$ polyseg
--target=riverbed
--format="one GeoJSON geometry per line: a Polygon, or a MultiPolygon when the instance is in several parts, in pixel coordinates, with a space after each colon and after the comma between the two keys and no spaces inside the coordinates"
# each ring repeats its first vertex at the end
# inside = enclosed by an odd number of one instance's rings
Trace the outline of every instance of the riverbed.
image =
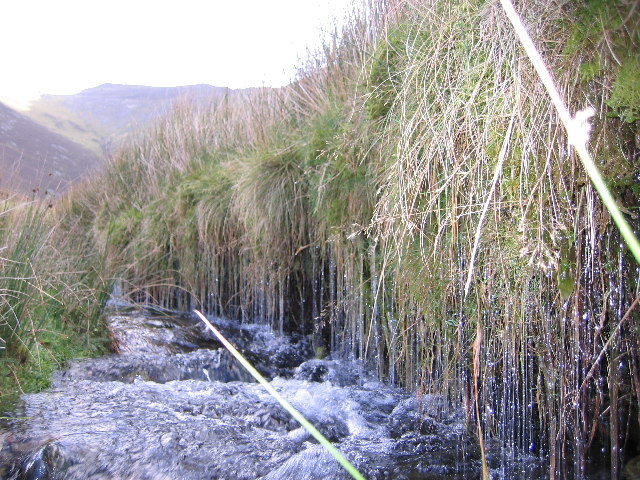
{"type": "MultiPolygon", "coordinates": [[[[52,389],[22,396],[20,407],[1,425],[0,478],[15,480],[74,479],[265,479],[345,479],[352,478],[229,354],[193,315],[129,307],[111,310],[107,319],[116,352],[106,357],[72,362],[55,376],[52,389]]],[[[270,381],[272,386],[308,418],[368,479],[478,479],[481,471],[480,454],[474,431],[467,426],[463,410],[437,395],[419,395],[379,382],[355,360],[332,358],[316,359],[306,337],[278,335],[262,324],[239,324],[221,318],[210,319],[270,381]]],[[[490,445],[488,457],[493,478],[544,479],[542,463],[538,458],[519,455],[518,460],[507,460],[501,445],[490,445]]]]}

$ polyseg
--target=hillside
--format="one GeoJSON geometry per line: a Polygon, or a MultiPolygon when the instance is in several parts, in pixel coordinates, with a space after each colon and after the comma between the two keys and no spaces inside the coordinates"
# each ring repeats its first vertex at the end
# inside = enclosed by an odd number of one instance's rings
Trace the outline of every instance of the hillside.
{"type": "Polygon", "coordinates": [[[108,154],[116,147],[125,135],[133,129],[142,126],[167,113],[178,100],[187,100],[200,105],[228,94],[233,90],[227,88],[201,85],[174,87],[157,87],[105,84],[71,95],[45,95],[32,103],[30,109],[24,114],[55,132],[68,137],[99,154],[108,154]]]}
{"type": "Polygon", "coordinates": [[[97,154],[59,134],[51,131],[24,115],[0,103],[0,167],[2,171],[0,178],[0,189],[26,194],[63,191],[69,184],[103,163],[103,159],[97,154]]]}
{"type": "Polygon", "coordinates": [[[31,195],[35,190],[52,192],[64,190],[70,183],[82,177],[86,172],[103,164],[105,157],[111,153],[129,133],[168,113],[177,101],[185,101],[195,105],[205,105],[232,92],[226,88],[201,85],[178,87],[152,87],[106,84],[71,95],[46,95],[33,102],[29,110],[25,112],[18,112],[5,105],[0,105],[0,164],[5,172],[0,182],[0,189],[31,195]]]}

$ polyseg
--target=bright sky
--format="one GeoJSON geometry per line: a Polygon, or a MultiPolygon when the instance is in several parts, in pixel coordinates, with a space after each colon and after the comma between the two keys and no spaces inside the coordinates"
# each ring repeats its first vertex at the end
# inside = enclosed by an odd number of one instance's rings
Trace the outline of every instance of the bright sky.
{"type": "Polygon", "coordinates": [[[251,86],[281,86],[293,78],[305,55],[307,47],[318,46],[322,33],[332,31],[335,18],[342,18],[350,4],[348,0],[0,0],[0,100],[19,106],[42,94],[71,94],[105,83],[116,83],[155,86],[171,86],[201,84],[239,88],[251,86]]]}

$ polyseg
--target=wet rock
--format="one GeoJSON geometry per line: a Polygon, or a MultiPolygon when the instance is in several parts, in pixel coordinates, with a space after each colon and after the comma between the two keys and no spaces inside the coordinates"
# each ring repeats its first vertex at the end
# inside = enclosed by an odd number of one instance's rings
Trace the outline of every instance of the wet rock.
{"type": "Polygon", "coordinates": [[[250,327],[243,334],[228,328],[226,334],[233,338],[245,338],[245,343],[237,339],[235,345],[257,369],[266,377],[270,379],[277,377],[289,378],[293,376],[295,369],[303,362],[312,356],[312,350],[307,339],[301,336],[286,337],[274,334],[270,329],[250,327]],[[247,340],[247,333],[254,335],[247,340]]]}
{"type": "Polygon", "coordinates": [[[414,432],[416,431],[422,434],[432,434],[437,432],[438,428],[434,420],[427,417],[425,418],[420,418],[417,414],[415,417],[408,419],[403,419],[399,417],[393,417],[389,423],[389,435],[393,438],[399,438],[403,435],[409,432],[414,432]]]}
{"type": "MultiPolygon", "coordinates": [[[[331,417],[327,418],[324,418],[315,422],[320,433],[331,442],[337,442],[349,435],[349,427],[342,421],[335,417],[331,417]]],[[[310,422],[314,423],[314,419],[312,417],[310,422]]],[[[315,438],[310,441],[316,442],[315,438]]]]}
{"type": "Polygon", "coordinates": [[[157,316],[150,316],[138,310],[134,309],[124,313],[120,313],[110,316],[108,323],[109,333],[116,345],[117,352],[121,354],[142,354],[146,353],[167,355],[192,351],[201,348],[219,348],[219,343],[202,334],[201,325],[190,315],[182,315],[170,317],[165,315],[157,316]]]}
{"type": "Polygon", "coordinates": [[[64,451],[57,442],[51,442],[38,450],[32,455],[26,458],[18,468],[9,477],[21,480],[53,480],[62,476],[72,464],[66,456],[64,451]]]}
{"type": "Polygon", "coordinates": [[[250,423],[260,428],[264,428],[269,430],[283,432],[287,432],[293,429],[297,426],[297,422],[291,417],[291,415],[278,405],[272,404],[274,405],[262,405],[252,416],[250,423]]]}
{"type": "Polygon", "coordinates": [[[306,362],[298,367],[295,372],[294,377],[299,380],[304,380],[312,382],[322,382],[327,381],[327,377],[329,372],[329,369],[325,362],[313,360],[306,362]]]}
{"type": "Polygon", "coordinates": [[[224,382],[241,381],[250,382],[254,381],[253,377],[237,362],[227,350],[220,349],[216,350],[201,349],[197,351],[169,356],[162,354],[144,354],[114,355],[93,359],[71,362],[66,370],[58,373],[54,378],[55,384],[80,380],[91,380],[100,382],[111,381],[130,383],[137,379],[162,383],[177,380],[185,380],[220,381],[224,382]]]}
{"type": "Polygon", "coordinates": [[[446,429],[446,426],[441,423],[436,422],[433,417],[443,417],[436,412],[441,405],[441,398],[433,396],[428,396],[420,401],[415,397],[410,397],[398,403],[389,417],[388,427],[391,438],[399,438],[409,432],[418,432],[425,435],[434,434],[441,430],[446,429]]]}
{"type": "Polygon", "coordinates": [[[361,383],[365,380],[372,379],[362,371],[362,366],[355,362],[321,359],[312,359],[302,363],[295,369],[294,378],[300,380],[304,380],[312,382],[330,382],[335,385],[342,386],[356,385],[361,383]]]}
{"type": "Polygon", "coordinates": [[[287,459],[282,465],[265,476],[262,480],[283,480],[287,479],[294,480],[346,480],[352,478],[323,447],[311,447],[287,459]]]}

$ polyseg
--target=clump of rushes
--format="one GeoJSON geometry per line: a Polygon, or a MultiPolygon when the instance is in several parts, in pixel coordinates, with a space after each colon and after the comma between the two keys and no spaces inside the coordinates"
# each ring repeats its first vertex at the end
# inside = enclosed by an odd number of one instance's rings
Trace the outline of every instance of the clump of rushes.
{"type": "Polygon", "coordinates": [[[106,351],[106,335],[100,321],[100,305],[103,298],[98,273],[100,262],[91,252],[88,236],[78,227],[80,216],[72,220],[61,215],[61,208],[51,209],[48,202],[7,199],[0,206],[0,333],[1,343],[0,360],[2,375],[0,379],[0,405],[5,406],[20,393],[37,391],[48,386],[52,372],[62,367],[67,359],[95,355],[106,351]]]}
{"type": "MultiPolygon", "coordinates": [[[[485,436],[497,436],[507,443],[548,453],[553,475],[565,472],[560,452],[572,452],[579,472],[584,472],[589,451],[601,442],[612,447],[612,462],[620,462],[618,415],[628,415],[637,408],[638,400],[620,402],[619,389],[634,391],[631,367],[622,375],[628,382],[624,388],[619,373],[601,364],[599,380],[581,382],[634,298],[638,283],[637,273],[624,267],[632,258],[617,244],[618,234],[587,181],[577,157],[566,150],[566,137],[534,71],[522,58],[518,43],[497,4],[479,6],[476,1],[451,4],[433,1],[428,10],[416,9],[430,42],[407,42],[418,47],[407,51],[401,89],[386,117],[393,161],[387,165],[387,181],[374,220],[381,238],[395,237],[397,269],[407,271],[412,268],[416,242],[420,247],[422,276],[405,280],[414,285],[407,305],[415,312],[402,330],[402,345],[416,345],[410,355],[421,359],[427,372],[458,371],[448,384],[468,404],[483,403],[479,413],[485,436]],[[601,427],[605,404],[612,408],[610,429],[597,439],[591,434],[601,427]],[[480,400],[474,399],[467,379],[480,375],[480,400]],[[439,326],[428,319],[443,307],[450,320],[439,326]],[[482,369],[471,374],[469,352],[472,343],[482,369]],[[471,268],[476,270],[467,295],[464,282],[471,268]],[[444,350],[436,338],[456,336],[444,350]],[[488,201],[490,208],[481,225],[483,207],[488,201]],[[598,385],[609,383],[606,394],[598,385]],[[594,272],[607,272],[604,278],[594,272]]],[[[541,15],[546,3],[530,1],[521,5],[526,20],[541,39],[555,38],[554,44],[537,42],[545,46],[543,55],[558,75],[565,95],[573,100],[586,98],[604,113],[597,122],[592,144],[598,152],[617,150],[616,170],[623,170],[638,149],[614,133],[626,128],[620,121],[606,118],[608,87],[579,84],[585,72],[573,66],[590,52],[580,48],[567,55],[566,45],[573,37],[573,18],[593,3],[572,5],[571,13],[558,10],[541,15]]],[[[637,29],[619,28],[613,45],[625,46],[622,51],[599,50],[604,66],[614,59],[638,54],[637,29]]],[[[606,349],[637,364],[637,351],[622,341],[606,349]]],[[[632,219],[637,205],[629,188],[618,198],[632,219]]],[[[630,6],[615,2],[609,11],[625,19],[630,6]]],[[[420,368],[408,373],[417,381],[420,368]]],[[[603,74],[602,83],[610,85],[611,78],[603,74]]],[[[635,339],[635,330],[621,327],[635,339]]]]}
{"type": "Polygon", "coordinates": [[[307,188],[304,172],[302,168],[301,149],[296,147],[296,143],[283,141],[272,146],[258,147],[246,157],[238,160],[238,176],[236,180],[233,203],[234,215],[242,222],[245,236],[244,244],[267,261],[286,269],[297,247],[307,244],[308,221],[307,188]]]}

